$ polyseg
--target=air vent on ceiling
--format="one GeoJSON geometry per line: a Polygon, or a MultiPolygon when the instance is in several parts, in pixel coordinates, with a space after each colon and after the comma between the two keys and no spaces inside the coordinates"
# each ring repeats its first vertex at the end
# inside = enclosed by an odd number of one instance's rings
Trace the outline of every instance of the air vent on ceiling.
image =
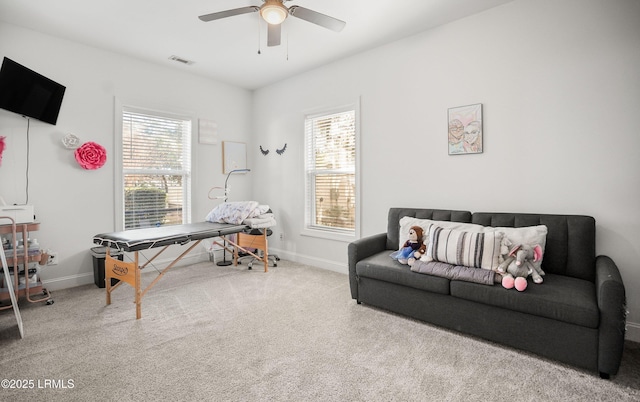
{"type": "Polygon", "coordinates": [[[187,60],[183,58],[173,55],[169,57],[169,59],[183,64],[190,65],[194,63],[193,61],[187,60]]]}

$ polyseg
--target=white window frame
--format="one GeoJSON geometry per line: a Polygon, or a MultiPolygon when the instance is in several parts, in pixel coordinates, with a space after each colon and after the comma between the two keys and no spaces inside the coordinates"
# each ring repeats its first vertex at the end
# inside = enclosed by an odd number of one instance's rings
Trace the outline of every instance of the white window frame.
{"type": "Polygon", "coordinates": [[[175,110],[168,111],[166,107],[156,107],[147,105],[145,102],[125,101],[115,98],[115,102],[114,151],[114,172],[115,184],[114,186],[115,206],[114,226],[118,232],[124,230],[124,215],[125,211],[124,190],[124,174],[122,153],[123,151],[122,143],[123,139],[123,112],[127,110],[170,118],[191,120],[190,147],[191,166],[187,174],[188,180],[187,184],[183,186],[183,197],[185,205],[183,205],[183,223],[190,223],[192,218],[192,183],[196,182],[194,166],[196,166],[195,155],[194,133],[196,129],[196,118],[193,113],[185,111],[175,110]]]}
{"type": "Polygon", "coordinates": [[[301,234],[305,236],[346,242],[350,242],[360,237],[360,231],[361,221],[360,214],[361,208],[360,155],[360,99],[340,106],[326,107],[309,110],[304,113],[303,123],[304,137],[303,169],[304,179],[304,217],[305,217],[301,234]],[[307,165],[307,156],[309,151],[308,136],[306,130],[306,123],[308,119],[340,113],[354,110],[355,114],[355,175],[355,226],[354,230],[348,230],[336,228],[328,228],[315,226],[311,224],[315,202],[315,197],[307,191],[311,188],[309,181],[309,177],[307,165]]]}

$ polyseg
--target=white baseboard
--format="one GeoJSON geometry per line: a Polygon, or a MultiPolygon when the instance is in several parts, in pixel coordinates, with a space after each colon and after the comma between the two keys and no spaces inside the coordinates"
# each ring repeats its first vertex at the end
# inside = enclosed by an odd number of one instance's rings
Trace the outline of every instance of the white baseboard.
{"type": "Polygon", "coordinates": [[[639,323],[627,322],[626,329],[625,339],[631,341],[640,343],[640,325],[639,323]]]}
{"type": "Polygon", "coordinates": [[[348,265],[329,260],[313,257],[311,257],[277,249],[270,247],[269,253],[278,255],[282,259],[300,263],[340,273],[347,275],[348,273],[348,265]]]}
{"type": "MultiPolygon", "coordinates": [[[[94,284],[94,275],[93,270],[90,272],[86,272],[73,275],[42,280],[43,285],[48,291],[53,291],[76,287],[90,284],[94,284]]],[[[208,260],[209,256],[208,253],[203,251],[199,253],[192,253],[182,258],[175,266],[176,267],[188,265],[208,260]]],[[[160,259],[154,260],[155,265],[162,267],[166,266],[174,260],[170,258],[164,259],[160,259]]],[[[153,267],[147,267],[141,271],[142,273],[151,272],[155,270],[153,267]]]]}
{"type": "Polygon", "coordinates": [[[94,283],[94,278],[93,271],[89,273],[84,273],[73,275],[55,278],[54,279],[42,280],[43,287],[50,291],[54,291],[59,290],[81,286],[89,284],[94,283]]]}

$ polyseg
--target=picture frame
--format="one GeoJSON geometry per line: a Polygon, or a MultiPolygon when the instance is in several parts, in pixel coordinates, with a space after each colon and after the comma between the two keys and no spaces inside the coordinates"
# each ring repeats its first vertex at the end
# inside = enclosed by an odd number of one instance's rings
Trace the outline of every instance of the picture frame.
{"type": "Polygon", "coordinates": [[[483,152],[483,125],[482,104],[474,104],[449,108],[447,116],[448,120],[448,155],[477,154],[483,152]]]}
{"type": "Polygon", "coordinates": [[[238,142],[224,141],[222,142],[223,164],[223,173],[227,174],[233,170],[240,169],[247,169],[247,162],[246,143],[238,142]]]}
{"type": "Polygon", "coordinates": [[[215,121],[203,119],[199,119],[198,125],[199,123],[198,138],[200,144],[218,145],[217,123],[215,121]]]}

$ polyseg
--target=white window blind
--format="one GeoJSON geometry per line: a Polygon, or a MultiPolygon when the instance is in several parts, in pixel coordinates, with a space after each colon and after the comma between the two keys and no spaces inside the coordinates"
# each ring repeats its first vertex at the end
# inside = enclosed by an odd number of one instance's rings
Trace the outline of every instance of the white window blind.
{"type": "Polygon", "coordinates": [[[122,116],[122,158],[124,213],[124,229],[180,224],[190,222],[191,142],[191,119],[187,117],[172,116],[153,112],[136,110],[125,106],[122,116]]]}
{"type": "Polygon", "coordinates": [[[347,234],[355,234],[356,224],[356,110],[346,110],[334,113],[313,115],[305,117],[306,150],[306,229],[317,230],[347,234]]]}

